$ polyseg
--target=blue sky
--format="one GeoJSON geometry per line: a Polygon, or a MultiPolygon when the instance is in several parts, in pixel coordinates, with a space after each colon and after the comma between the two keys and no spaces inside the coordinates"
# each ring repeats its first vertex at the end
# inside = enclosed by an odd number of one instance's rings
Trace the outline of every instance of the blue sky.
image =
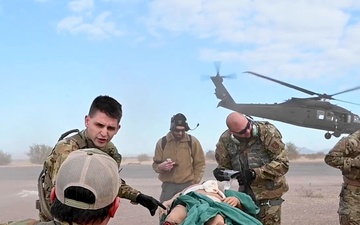
{"type": "MultiPolygon", "coordinates": [[[[184,0],[82,0],[66,1],[44,0],[0,0],[0,71],[1,83],[0,96],[1,110],[0,149],[12,154],[14,158],[21,158],[34,142],[53,146],[60,134],[70,129],[84,127],[84,118],[92,101],[96,96],[107,94],[122,102],[124,113],[121,130],[113,140],[122,155],[153,154],[156,141],[168,132],[171,115],[181,112],[187,116],[190,127],[200,123],[199,127],[191,133],[200,140],[205,151],[213,149],[220,135],[225,129],[225,119],[230,110],[216,107],[218,102],[214,94],[214,86],[208,77],[215,74],[214,61],[222,61],[221,74],[237,73],[237,79],[223,82],[236,101],[246,103],[268,103],[281,102],[292,97],[310,97],[305,94],[241,72],[251,70],[316,92],[331,94],[359,85],[360,25],[359,15],[360,2],[347,0],[310,0],[296,1],[274,0],[230,0],[226,1],[184,0]]],[[[290,141],[301,147],[320,150],[332,147],[338,139],[324,140],[324,131],[297,127],[271,120],[282,131],[284,142],[290,141]]],[[[339,99],[358,102],[359,91],[340,95],[339,99]]],[[[343,103],[339,104],[360,115],[360,107],[343,103]]]]}

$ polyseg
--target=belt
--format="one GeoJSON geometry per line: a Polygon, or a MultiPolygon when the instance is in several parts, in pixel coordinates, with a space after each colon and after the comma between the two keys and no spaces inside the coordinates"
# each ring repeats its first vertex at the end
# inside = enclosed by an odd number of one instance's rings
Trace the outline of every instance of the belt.
{"type": "Polygon", "coordinates": [[[260,200],[260,201],[259,205],[261,206],[265,206],[265,205],[269,207],[279,205],[281,205],[284,200],[285,199],[280,198],[279,199],[265,200],[260,200]]]}
{"type": "Polygon", "coordinates": [[[343,179],[344,183],[345,183],[352,186],[359,187],[360,187],[360,181],[347,178],[348,177],[343,176],[343,179]]]}
{"type": "Polygon", "coordinates": [[[351,185],[346,183],[344,183],[343,186],[344,188],[353,192],[356,192],[360,190],[360,188],[356,186],[351,185]]]}

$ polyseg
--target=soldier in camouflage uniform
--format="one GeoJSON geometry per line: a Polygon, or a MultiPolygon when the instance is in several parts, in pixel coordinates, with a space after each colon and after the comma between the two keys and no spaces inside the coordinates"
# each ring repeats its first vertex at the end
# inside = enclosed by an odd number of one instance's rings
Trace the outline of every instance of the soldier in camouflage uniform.
{"type": "Polygon", "coordinates": [[[339,140],[337,144],[333,147],[325,157],[325,163],[333,167],[342,170],[343,180],[342,188],[340,194],[340,199],[338,212],[339,216],[339,220],[341,225],[356,225],[360,224],[360,130],[359,130],[339,140]]]}
{"type": "MultiPolygon", "coordinates": [[[[50,195],[52,188],[55,184],[56,176],[61,165],[71,152],[79,149],[90,148],[98,148],[112,157],[117,163],[120,168],[121,157],[111,140],[121,127],[120,122],[122,115],[122,106],[114,99],[108,96],[98,96],[92,103],[88,114],[85,118],[85,125],[86,129],[72,136],[58,142],[54,148],[51,154],[44,163],[43,185],[40,181],[38,189],[40,200],[37,205],[40,211],[40,221],[47,221],[53,218],[49,212],[50,204],[50,195]]],[[[126,184],[124,180],[123,181],[118,193],[119,197],[128,199],[134,203],[138,203],[149,209],[151,215],[153,216],[159,205],[163,208],[162,204],[152,197],[144,194],[126,184]]]]}
{"type": "Polygon", "coordinates": [[[106,225],[115,214],[120,204],[120,198],[117,196],[121,183],[119,176],[117,163],[112,157],[97,149],[85,149],[71,152],[63,163],[58,171],[56,183],[51,192],[51,212],[54,217],[51,221],[45,222],[37,221],[33,219],[28,219],[14,222],[0,223],[0,225],[60,225],[79,224],[106,225]]]}
{"type": "Polygon", "coordinates": [[[228,115],[226,122],[229,129],[222,134],[216,146],[215,156],[218,166],[213,172],[217,180],[222,181],[227,180],[224,170],[228,169],[242,172],[238,175],[239,191],[249,194],[260,208],[260,212],[257,216],[260,221],[265,225],[281,225],[281,205],[284,200],[280,197],[289,189],[285,176],[289,168],[289,162],[281,134],[275,126],[267,122],[254,121],[237,112],[234,112],[228,115]]]}

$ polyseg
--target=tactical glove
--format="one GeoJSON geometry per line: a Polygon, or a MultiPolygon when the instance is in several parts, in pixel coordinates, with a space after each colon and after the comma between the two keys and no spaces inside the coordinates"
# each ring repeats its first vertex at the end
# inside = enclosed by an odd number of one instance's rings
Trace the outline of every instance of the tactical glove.
{"type": "Polygon", "coordinates": [[[216,168],[213,170],[213,174],[215,178],[219,181],[230,181],[230,177],[224,173],[224,171],[225,169],[220,168],[216,168]]]}
{"type": "Polygon", "coordinates": [[[148,209],[152,217],[153,216],[154,216],[156,211],[158,207],[159,206],[164,209],[166,210],[166,208],[164,205],[154,198],[150,196],[141,193],[140,192],[136,198],[136,202],[140,204],[148,209]]]}
{"type": "Polygon", "coordinates": [[[250,170],[246,170],[245,173],[245,178],[248,183],[251,184],[254,179],[255,181],[256,175],[256,174],[254,170],[252,169],[248,169],[250,170]]]}

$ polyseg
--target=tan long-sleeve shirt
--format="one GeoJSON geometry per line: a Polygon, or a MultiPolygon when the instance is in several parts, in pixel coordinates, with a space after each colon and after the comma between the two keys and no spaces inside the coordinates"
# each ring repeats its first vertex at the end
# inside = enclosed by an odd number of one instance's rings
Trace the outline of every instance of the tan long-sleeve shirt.
{"type": "Polygon", "coordinates": [[[163,150],[162,147],[162,138],[160,138],[156,145],[152,166],[155,172],[159,173],[158,178],[163,182],[179,183],[183,183],[191,181],[194,183],[199,183],[202,179],[204,173],[205,167],[205,155],[201,145],[198,139],[191,135],[191,149],[189,145],[190,138],[188,134],[185,134],[184,138],[178,141],[175,140],[170,131],[166,136],[166,144],[163,150]],[[159,164],[167,160],[169,157],[175,164],[172,170],[168,171],[160,171],[158,167],[159,164]]]}

